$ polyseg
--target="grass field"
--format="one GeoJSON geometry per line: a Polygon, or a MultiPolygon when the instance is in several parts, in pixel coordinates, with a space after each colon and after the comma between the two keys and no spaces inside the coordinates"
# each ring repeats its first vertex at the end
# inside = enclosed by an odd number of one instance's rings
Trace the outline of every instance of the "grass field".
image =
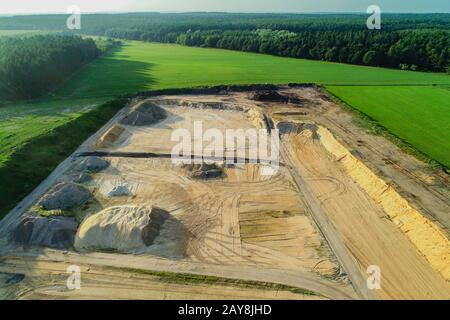
{"type": "Polygon", "coordinates": [[[44,31],[38,30],[0,30],[0,37],[3,36],[15,36],[30,35],[35,34],[44,33],[44,31]]]}
{"type": "MultiPolygon", "coordinates": [[[[226,84],[272,83],[277,84],[294,82],[323,84],[333,93],[344,101],[370,116],[392,132],[418,149],[446,166],[450,166],[449,143],[449,107],[450,95],[448,90],[427,85],[438,84],[450,87],[450,76],[445,74],[412,72],[279,57],[249,53],[161,44],[127,41],[123,47],[83,68],[71,79],[57,90],[41,101],[0,105],[0,170],[14,154],[30,141],[60,126],[78,118],[96,106],[121,94],[153,89],[174,88],[226,84]]],[[[0,36],[15,33],[0,30],[0,36]]]]}
{"type": "Polygon", "coordinates": [[[9,158],[12,153],[30,140],[51,130],[80,116],[100,103],[104,102],[104,99],[73,99],[69,100],[62,100],[46,101],[31,103],[17,103],[4,106],[0,106],[0,168],[9,158]]]}
{"type": "Polygon", "coordinates": [[[83,70],[71,81],[57,92],[57,96],[68,97],[92,97],[113,95],[143,90],[162,88],[176,88],[209,85],[229,84],[278,83],[300,82],[307,83],[372,85],[381,84],[445,84],[450,85],[450,78],[447,74],[424,73],[358,66],[324,62],[277,57],[273,56],[224,50],[189,47],[167,44],[160,44],[137,42],[128,42],[123,48],[107,58],[98,61],[83,70]]]}
{"type": "Polygon", "coordinates": [[[449,88],[432,87],[428,86],[416,87],[405,86],[399,87],[359,86],[329,86],[328,90],[347,104],[366,114],[401,139],[412,145],[422,152],[446,166],[450,168],[450,92],[449,88]]]}

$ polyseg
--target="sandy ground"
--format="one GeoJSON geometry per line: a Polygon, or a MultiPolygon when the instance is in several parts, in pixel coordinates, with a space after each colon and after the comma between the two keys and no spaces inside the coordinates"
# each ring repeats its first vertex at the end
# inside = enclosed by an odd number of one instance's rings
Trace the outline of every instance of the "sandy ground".
{"type": "Polygon", "coordinates": [[[179,300],[187,297],[191,300],[261,300],[265,299],[300,300],[322,300],[326,298],[320,296],[292,292],[287,289],[273,289],[253,286],[248,284],[234,284],[220,283],[214,284],[202,283],[200,279],[195,283],[183,283],[179,280],[167,279],[160,276],[135,271],[87,265],[80,265],[81,277],[80,289],[68,290],[66,284],[68,275],[66,271],[70,264],[62,262],[37,261],[29,259],[4,259],[0,267],[0,299],[38,300],[43,299],[69,299],[84,300],[109,299],[118,300],[122,299],[145,300],[179,300]],[[18,285],[14,285],[11,281],[14,275],[25,275],[25,280],[18,285]],[[16,274],[1,271],[5,270],[9,271],[13,265],[16,274]]]}
{"type": "Polygon", "coordinates": [[[20,268],[26,276],[22,282],[8,287],[5,296],[27,298],[144,298],[155,299],[196,298],[200,299],[231,298],[234,289],[238,298],[299,299],[312,297],[285,292],[222,286],[210,287],[208,291],[201,285],[164,283],[157,279],[108,270],[110,266],[152,270],[191,273],[284,284],[313,291],[325,298],[334,299],[362,298],[369,299],[450,299],[445,252],[448,244],[449,191],[447,178],[402,152],[384,138],[372,136],[355,126],[351,117],[314,88],[283,88],[283,92],[303,99],[299,104],[262,103],[251,100],[247,92],[213,96],[182,96],[160,97],[150,99],[166,109],[168,118],[152,126],[138,127],[122,125],[117,129],[117,122],[127,111],[126,107],[94,136],[89,139],[45,181],[0,223],[0,242],[4,259],[0,263],[0,272],[11,273],[20,268]],[[219,179],[201,180],[191,178],[185,168],[173,164],[170,159],[107,157],[112,166],[96,175],[88,185],[95,199],[75,212],[79,221],[108,207],[132,205],[155,205],[169,211],[173,218],[166,222],[154,244],[146,249],[130,255],[113,253],[42,251],[38,248],[18,248],[5,236],[17,224],[18,218],[49,188],[57,182],[67,180],[80,158],[75,155],[85,151],[170,153],[175,142],[170,140],[173,130],[180,128],[193,130],[195,121],[202,121],[203,129],[214,128],[219,130],[261,128],[263,112],[275,121],[308,122],[324,127],[348,150],[357,150],[358,159],[385,181],[424,219],[408,226],[411,232],[390,217],[391,213],[371,196],[347,169],[309,129],[282,136],[281,169],[273,176],[262,176],[263,164],[245,164],[225,168],[225,176],[219,179]],[[75,263],[97,271],[87,275],[87,289],[76,293],[56,289],[47,283],[52,274],[61,282],[63,265],[75,263]],[[368,290],[366,268],[371,265],[380,266],[382,274],[381,290],[368,290]],[[131,191],[129,196],[113,198],[106,196],[114,187],[124,185],[131,191]],[[131,292],[128,277],[138,277],[143,292],[131,292]],[[429,223],[444,236],[436,240],[423,225],[429,223]],[[109,285],[118,289],[113,292],[106,292],[109,285]],[[227,107],[219,110],[214,108],[218,103],[227,107]],[[436,251],[436,242],[440,245],[441,251],[436,251]],[[422,237],[412,237],[415,231],[422,237]]]}

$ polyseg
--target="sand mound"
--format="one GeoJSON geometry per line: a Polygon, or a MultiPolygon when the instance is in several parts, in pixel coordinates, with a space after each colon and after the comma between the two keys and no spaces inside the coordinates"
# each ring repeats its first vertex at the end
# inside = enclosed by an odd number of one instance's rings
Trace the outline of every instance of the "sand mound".
{"type": "Polygon", "coordinates": [[[97,140],[96,145],[97,147],[102,148],[106,148],[110,147],[122,139],[120,139],[126,129],[119,125],[114,125],[109,129],[97,140]]]}
{"type": "Polygon", "coordinates": [[[165,110],[157,105],[153,103],[148,102],[144,102],[132,108],[130,112],[121,120],[120,119],[120,124],[126,125],[141,126],[146,126],[151,125],[160,121],[166,118],[167,114],[165,110]]]}
{"type": "Polygon", "coordinates": [[[144,249],[152,244],[158,235],[163,224],[171,216],[168,212],[162,209],[156,207],[120,206],[106,209],[86,219],[81,225],[75,239],[75,247],[78,249],[89,249],[93,250],[100,249],[112,249],[124,252],[130,252],[144,249]]]}
{"type": "Polygon", "coordinates": [[[82,160],[80,164],[78,166],[78,170],[83,171],[98,172],[103,170],[109,167],[110,163],[106,160],[96,156],[89,156],[82,160]]]}
{"type": "Polygon", "coordinates": [[[294,122],[284,121],[277,124],[277,128],[282,135],[287,134],[302,134],[306,131],[310,132],[311,135],[313,139],[317,139],[319,138],[317,134],[318,128],[316,124],[304,122],[300,123],[294,122]]]}
{"type": "Polygon", "coordinates": [[[75,236],[77,229],[77,224],[74,218],[64,217],[52,217],[46,218],[30,214],[26,214],[21,220],[20,224],[18,226],[14,231],[12,235],[13,240],[18,244],[44,246],[59,249],[64,249],[71,248],[73,245],[75,236]]]}
{"type": "Polygon", "coordinates": [[[215,163],[210,164],[204,163],[200,164],[192,164],[184,165],[184,169],[188,171],[190,176],[195,179],[212,179],[221,177],[224,175],[224,171],[223,167],[220,166],[215,163]]]}
{"type": "Polygon", "coordinates": [[[80,185],[74,183],[68,182],[62,182],[57,185],[47,192],[40,201],[39,204],[41,206],[46,210],[65,210],[73,208],[78,206],[86,202],[90,197],[90,193],[87,189],[80,185]]]}
{"type": "Polygon", "coordinates": [[[412,207],[409,202],[398,193],[392,186],[388,184],[374,173],[339,142],[334,137],[328,129],[320,127],[317,131],[320,136],[320,140],[326,150],[338,159],[355,182],[377,203],[381,206],[389,217],[427,259],[433,268],[437,270],[443,275],[446,280],[450,280],[450,241],[442,230],[435,224],[421,213],[412,207]]]}
{"type": "Polygon", "coordinates": [[[252,108],[251,108],[247,110],[247,115],[250,120],[255,126],[256,127],[262,129],[260,128],[265,128],[266,124],[265,122],[264,115],[259,111],[252,108]]]}

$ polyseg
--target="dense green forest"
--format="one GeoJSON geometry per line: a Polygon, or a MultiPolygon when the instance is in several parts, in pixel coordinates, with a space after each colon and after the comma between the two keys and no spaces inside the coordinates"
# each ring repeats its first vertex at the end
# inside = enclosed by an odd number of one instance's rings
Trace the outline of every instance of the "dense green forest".
{"type": "Polygon", "coordinates": [[[48,35],[33,35],[35,36],[13,37],[4,37],[0,38],[0,101],[5,101],[36,98],[53,89],[64,81],[70,75],[82,66],[100,55],[100,51],[92,39],[84,39],[78,36],[48,35]]]}
{"type": "Polygon", "coordinates": [[[397,67],[402,69],[436,71],[447,71],[450,54],[450,33],[446,31],[415,31],[379,32],[375,33],[366,31],[305,31],[297,33],[282,30],[276,31],[269,29],[260,29],[253,31],[189,31],[178,36],[176,42],[182,45],[219,48],[262,53],[283,56],[372,66],[397,67]]]}
{"type": "MultiPolygon", "coordinates": [[[[195,13],[173,14],[151,13],[135,13],[133,14],[101,14],[83,15],[81,33],[128,39],[169,43],[177,43],[190,46],[213,47],[301,58],[366,65],[426,71],[448,71],[450,53],[450,14],[386,14],[382,16],[382,30],[368,30],[366,26],[367,14],[259,14],[195,13]]],[[[67,16],[63,15],[33,16],[0,18],[0,29],[25,29],[60,30],[64,29],[67,16]]]]}

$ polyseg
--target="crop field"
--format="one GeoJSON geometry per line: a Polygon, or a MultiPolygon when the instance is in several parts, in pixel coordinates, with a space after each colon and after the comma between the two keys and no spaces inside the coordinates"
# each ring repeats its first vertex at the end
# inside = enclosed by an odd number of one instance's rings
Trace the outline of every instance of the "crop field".
{"type": "Polygon", "coordinates": [[[210,85],[267,83],[282,84],[292,82],[328,84],[382,85],[415,84],[425,85],[432,84],[443,84],[450,85],[450,77],[446,74],[414,72],[322,62],[224,50],[189,47],[167,44],[146,43],[133,41],[128,43],[120,50],[108,57],[95,62],[80,72],[69,82],[57,92],[57,96],[68,97],[93,97],[113,95],[151,89],[168,88],[177,88],[210,85]]]}
{"type": "Polygon", "coordinates": [[[376,86],[332,86],[326,88],[332,93],[348,104],[372,118],[397,136],[444,165],[450,168],[450,92],[449,88],[425,86],[421,87],[401,86],[384,87],[376,86]]]}

